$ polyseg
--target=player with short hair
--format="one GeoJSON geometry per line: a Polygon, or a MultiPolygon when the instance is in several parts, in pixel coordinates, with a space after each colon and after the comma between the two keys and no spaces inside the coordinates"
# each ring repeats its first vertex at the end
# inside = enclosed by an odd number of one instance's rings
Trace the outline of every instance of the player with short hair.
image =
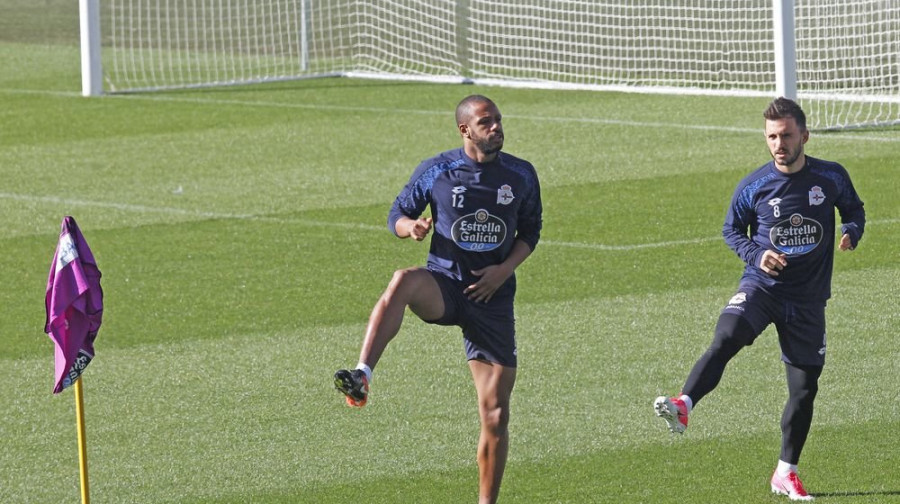
{"type": "Polygon", "coordinates": [[[854,250],[864,233],[865,211],[847,172],[840,164],[807,156],[803,149],[809,137],[804,112],[794,101],[778,97],[764,111],[766,140],[773,159],[744,178],[736,188],[722,228],[725,241],[746,264],[737,291],[720,314],[711,345],[693,366],[679,397],[658,397],[653,404],[656,414],[665,420],[672,432],[683,433],[688,423],[688,416],[697,403],[718,385],[727,363],[745,346],[751,345],[767,326],[775,324],[785,365],[789,395],[781,420],[782,442],[780,457],[770,483],[772,492],[786,495],[792,500],[811,500],[797,474],[797,465],[810,429],[818,383],[825,361],[826,345],[825,306],[830,297],[835,237],[835,208],[841,216],[840,250],[854,250]]]}
{"type": "Polygon", "coordinates": [[[395,201],[388,216],[388,227],[396,236],[421,241],[434,229],[426,266],[397,270],[387,288],[371,312],[356,369],[336,371],[333,381],[350,406],[361,407],[366,404],[373,370],[390,340],[399,332],[406,307],[424,321],[432,324],[460,326],[462,331],[464,347],[477,392],[481,429],[477,453],[479,472],[479,504],[496,503],[507,458],[510,399],[516,376],[517,360],[513,303],[516,289],[515,269],[531,254],[539,241],[542,224],[542,207],[538,177],[531,163],[502,152],[504,136],[500,111],[488,97],[472,94],[461,101],[456,108],[456,123],[464,145],[421,162],[395,201]],[[432,217],[421,217],[429,205],[432,217]]]}

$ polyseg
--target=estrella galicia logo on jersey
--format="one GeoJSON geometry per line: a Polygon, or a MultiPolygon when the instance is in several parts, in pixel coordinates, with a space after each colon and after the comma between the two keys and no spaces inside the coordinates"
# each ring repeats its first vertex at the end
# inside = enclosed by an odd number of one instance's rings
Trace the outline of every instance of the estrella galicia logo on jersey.
{"type": "Polygon", "coordinates": [[[771,243],[779,251],[789,255],[803,255],[815,249],[822,240],[824,235],[824,228],[818,221],[805,217],[796,212],[787,219],[776,224],[772,227],[769,234],[771,243]]]}
{"type": "Polygon", "coordinates": [[[479,209],[475,212],[461,217],[452,224],[451,232],[453,241],[461,248],[468,251],[483,252],[492,250],[500,246],[506,238],[506,225],[504,221],[483,209],[479,209]]]}
{"type": "Polygon", "coordinates": [[[504,184],[498,189],[497,204],[509,205],[513,201],[515,197],[513,193],[510,185],[504,184]]]}
{"type": "Polygon", "coordinates": [[[809,197],[809,204],[812,206],[820,205],[824,202],[826,198],[824,193],[821,187],[817,186],[813,186],[808,193],[809,197]]]}

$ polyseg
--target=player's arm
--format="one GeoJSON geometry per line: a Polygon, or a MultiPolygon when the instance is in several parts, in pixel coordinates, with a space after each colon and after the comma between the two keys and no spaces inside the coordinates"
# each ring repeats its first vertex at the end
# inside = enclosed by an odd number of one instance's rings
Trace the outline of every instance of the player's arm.
{"type": "Polygon", "coordinates": [[[756,218],[756,213],[743,188],[739,185],[734,194],[723,224],[722,233],[726,243],[745,263],[759,268],[771,276],[777,276],[779,271],[787,264],[784,255],[762,247],[755,243],[747,233],[756,218]]]}
{"type": "Polygon", "coordinates": [[[432,217],[414,219],[406,216],[401,216],[394,222],[394,234],[400,238],[412,238],[418,241],[422,241],[432,229],[432,217]]]}
{"type": "Polygon", "coordinates": [[[722,234],[726,243],[745,263],[749,264],[758,265],[762,256],[766,250],[752,241],[748,235],[749,226],[734,210],[730,210],[726,217],[722,230],[722,234]]]}
{"type": "Polygon", "coordinates": [[[846,171],[843,171],[845,178],[842,185],[842,191],[836,203],[837,208],[841,217],[841,231],[842,235],[839,245],[839,250],[854,250],[862,236],[864,231],[866,220],[864,206],[853,186],[846,171]]]}
{"type": "Polygon", "coordinates": [[[480,277],[478,281],[467,287],[464,292],[472,301],[488,303],[493,295],[507,280],[514,272],[517,267],[529,257],[533,250],[529,244],[523,240],[516,238],[510,253],[504,261],[498,264],[485,267],[479,270],[472,271],[473,274],[480,277]]]}
{"type": "Polygon", "coordinates": [[[432,229],[432,218],[422,218],[421,216],[431,201],[432,178],[422,176],[429,165],[422,163],[414,172],[407,184],[396,198],[388,214],[388,229],[399,238],[413,238],[417,241],[422,241],[432,229]]]}
{"type": "Polygon", "coordinates": [[[739,224],[734,224],[734,220],[727,219],[723,229],[723,235],[727,244],[732,248],[743,261],[760,269],[770,276],[778,276],[780,271],[784,269],[787,265],[786,255],[761,247],[752,241],[747,234],[747,227],[741,228],[739,224]]]}

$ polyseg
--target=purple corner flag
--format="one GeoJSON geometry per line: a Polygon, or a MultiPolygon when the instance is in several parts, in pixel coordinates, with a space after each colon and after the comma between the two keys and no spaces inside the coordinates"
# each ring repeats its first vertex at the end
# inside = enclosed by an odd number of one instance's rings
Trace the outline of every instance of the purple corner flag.
{"type": "Polygon", "coordinates": [[[55,385],[53,393],[58,393],[74,383],[94,356],[93,343],[100,326],[103,308],[100,281],[101,275],[91,251],[73,217],[67,215],[63,220],[56,251],[50,269],[45,299],[46,311],[45,331],[55,343],[55,385]]]}

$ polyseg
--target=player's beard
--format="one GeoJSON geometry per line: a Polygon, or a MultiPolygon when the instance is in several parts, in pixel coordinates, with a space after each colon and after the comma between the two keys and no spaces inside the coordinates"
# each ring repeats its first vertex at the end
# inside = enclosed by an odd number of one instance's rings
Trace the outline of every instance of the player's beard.
{"type": "Polygon", "coordinates": [[[504,137],[502,133],[497,133],[492,138],[491,136],[475,139],[475,145],[483,154],[488,155],[496,154],[502,149],[503,145],[504,137]]]}
{"type": "Polygon", "coordinates": [[[796,148],[796,150],[787,149],[783,149],[784,160],[783,162],[779,162],[777,157],[778,153],[777,151],[772,153],[771,154],[773,158],[778,164],[782,166],[786,166],[790,167],[796,162],[803,153],[802,145],[796,148]]]}

